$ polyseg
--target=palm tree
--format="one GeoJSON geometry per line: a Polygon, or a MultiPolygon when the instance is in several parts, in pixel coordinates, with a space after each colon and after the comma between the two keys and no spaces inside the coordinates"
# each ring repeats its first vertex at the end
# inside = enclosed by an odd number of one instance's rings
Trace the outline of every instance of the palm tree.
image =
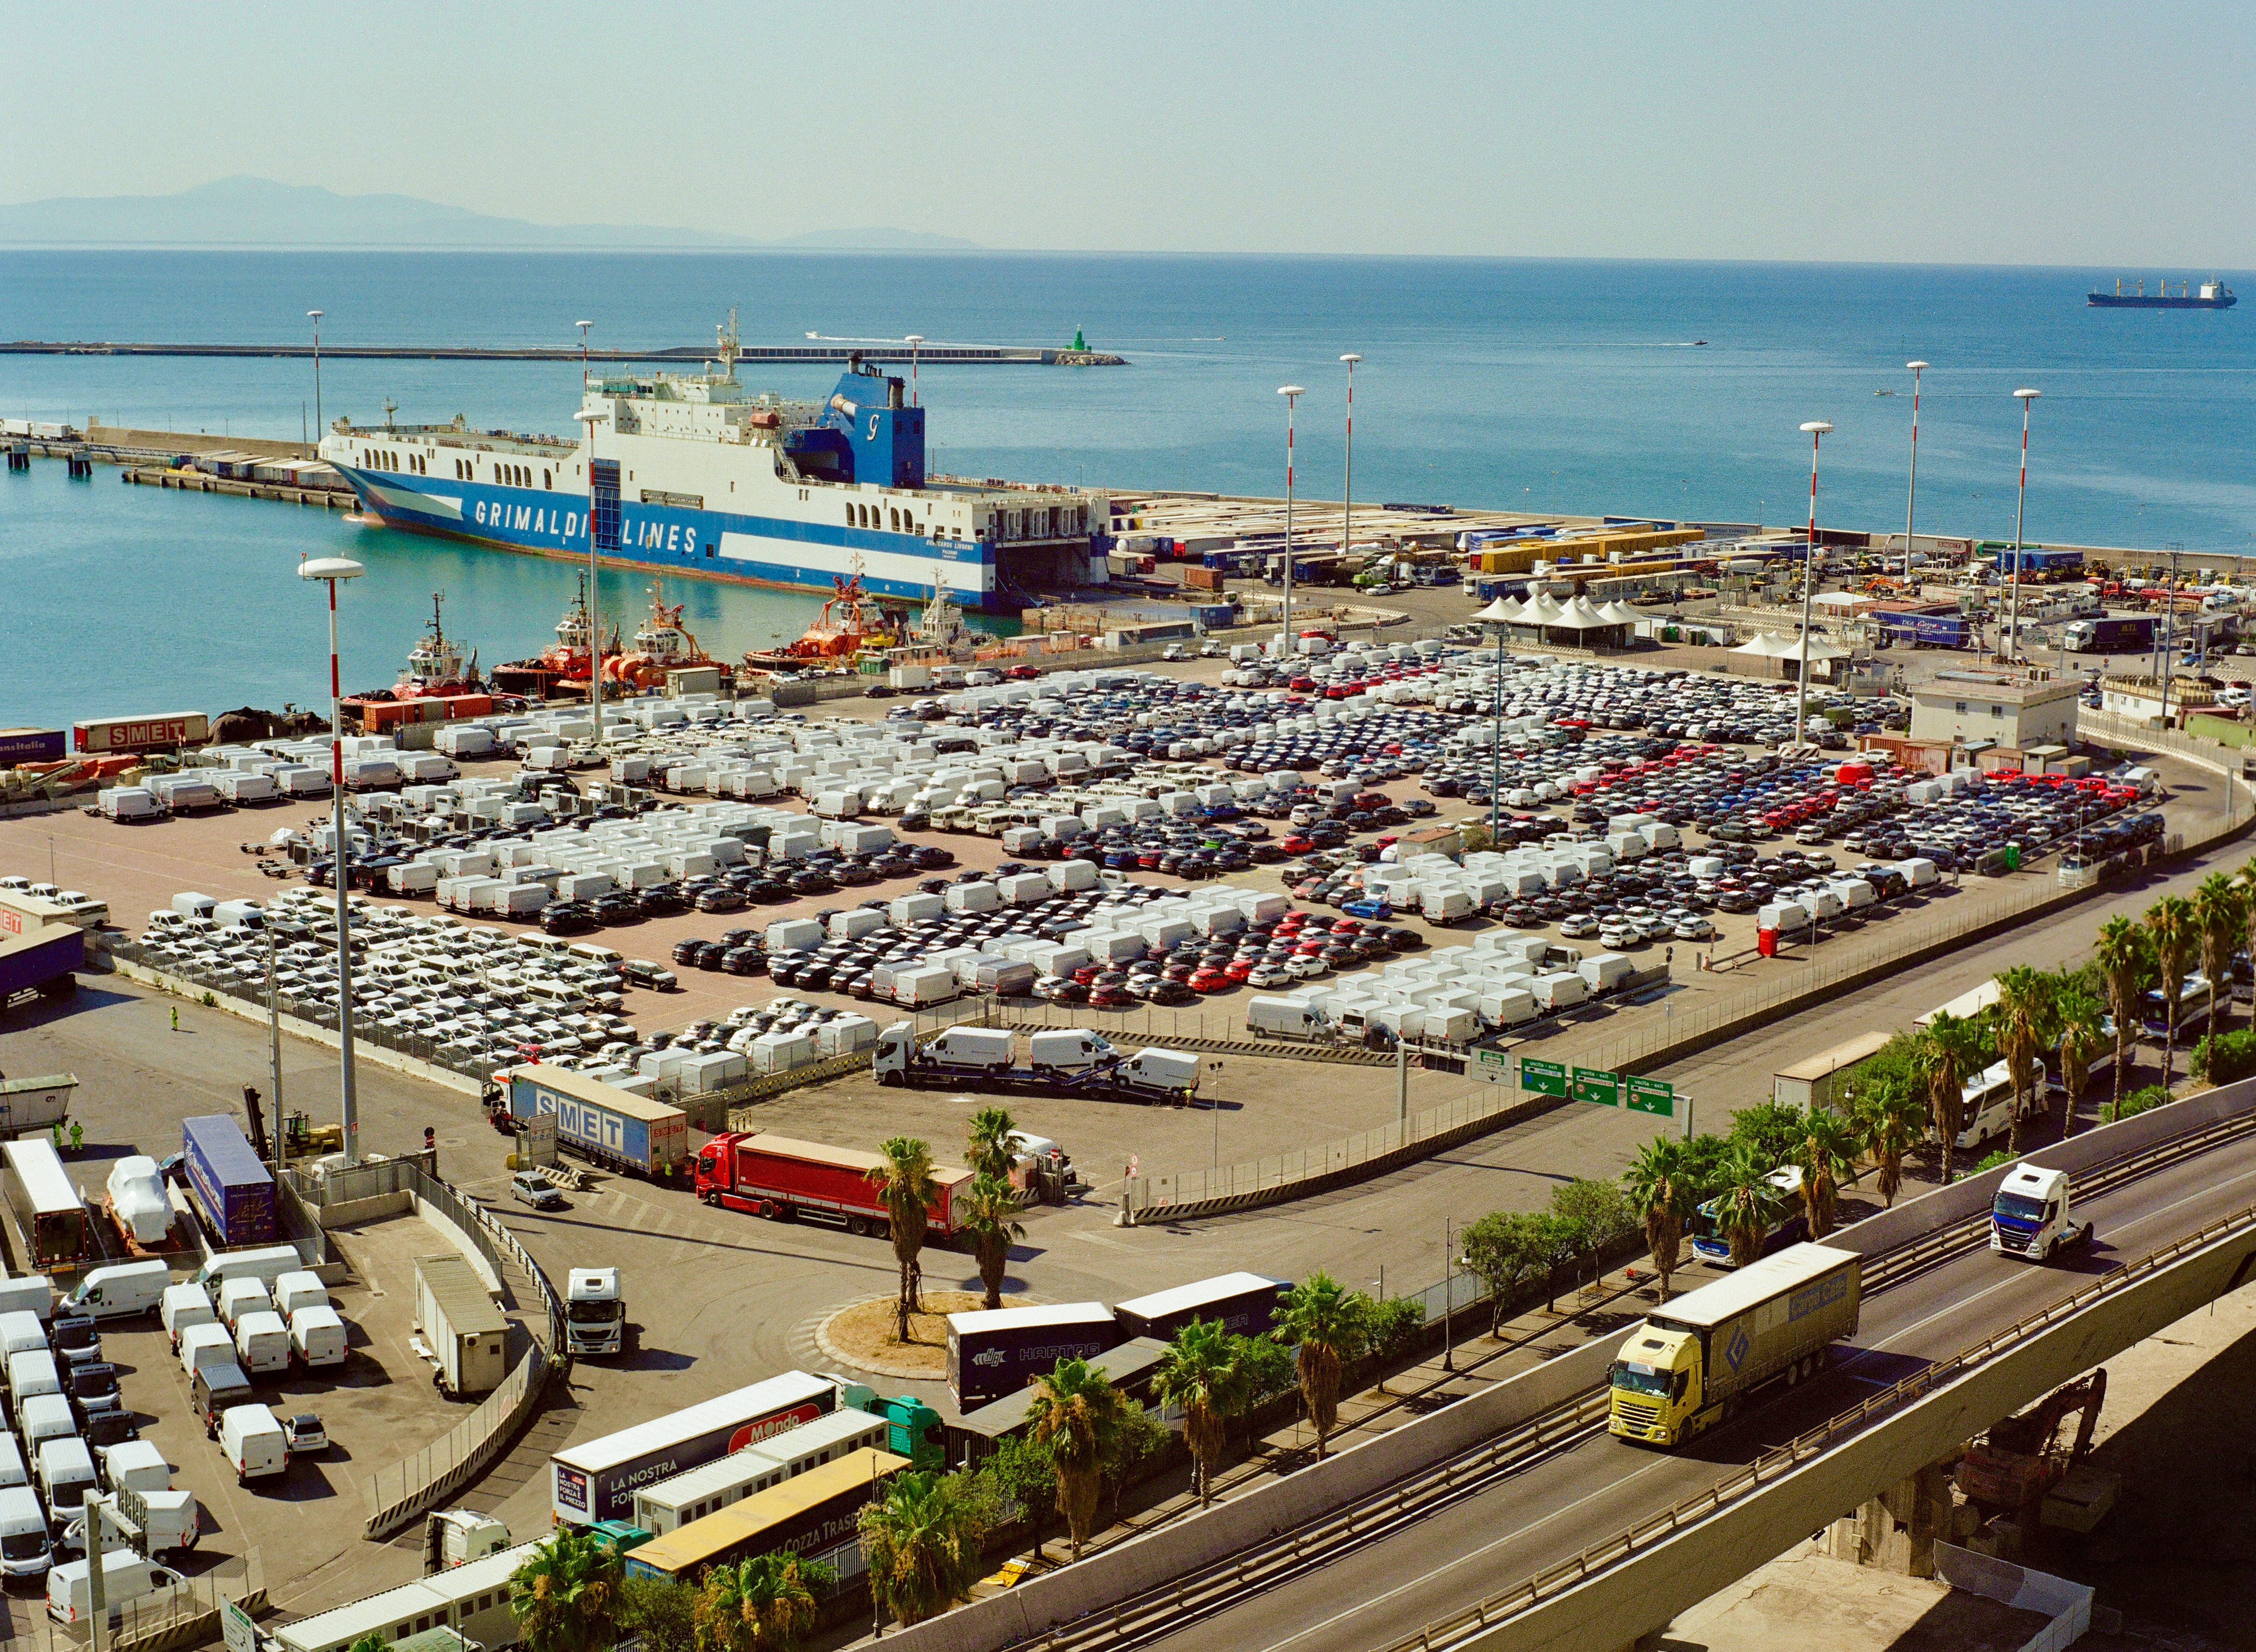
{"type": "Polygon", "coordinates": [[[1660,1300],[1665,1304],[1669,1298],[1671,1277],[1679,1263],[1685,1225],[1696,1213],[1703,1195],[1683,1142],[1674,1138],[1657,1135],[1646,1143],[1623,1177],[1632,1207],[1642,1213],[1642,1226],[1650,1259],[1660,1279],[1660,1300]]]}
{"type": "MultiPolygon", "coordinates": [[[[2218,986],[2246,938],[2247,910],[2242,896],[2226,874],[2212,873],[2196,889],[2190,902],[2197,938],[2201,969],[2208,985],[2208,1035],[2213,1038],[2220,1030],[2217,1019],[2218,986]]],[[[2229,1013],[2231,999],[2229,991],[2225,1002],[2229,1013]]]]}
{"type": "Polygon", "coordinates": [[[770,1553],[715,1567],[707,1575],[693,1611],[697,1652],[790,1652],[814,1626],[819,1605],[812,1588],[828,1583],[828,1568],[788,1553],[770,1553]]]}
{"type": "Polygon", "coordinates": [[[1939,1009],[1915,1045],[1915,1056],[1925,1088],[1932,1126],[1941,1142],[1942,1179],[1946,1186],[1953,1177],[1957,1137],[1965,1127],[1963,1099],[1964,1064],[1975,1032],[1967,1021],[1939,1009]]]}
{"type": "Polygon", "coordinates": [[[1875,1185],[1890,1209],[1901,1185],[1902,1156],[1926,1132],[1928,1110],[1922,1098],[1893,1079],[1876,1086],[1858,1097],[1852,1116],[1878,1170],[1875,1185]]]}
{"type": "Polygon", "coordinates": [[[1347,1290],[1320,1269],[1280,1297],[1272,1336],[1281,1344],[1296,1348],[1299,1384],[1310,1422],[1316,1431],[1318,1461],[1323,1460],[1328,1437],[1336,1425],[1343,1366],[1362,1354],[1367,1340],[1371,1301],[1364,1293],[1347,1290]]]}
{"type": "Polygon", "coordinates": [[[2100,1006],[2086,992],[2073,989],[2063,992],[2058,1000],[2061,1025],[2057,1051],[2062,1070],[2061,1082],[2067,1099],[2067,1114],[2062,1128],[2063,1137],[2072,1133],[2092,1058],[2105,1044],[2100,1006]]]}
{"type": "Polygon", "coordinates": [[[906,1470],[885,1480],[882,1496],[864,1506],[857,1520],[861,1545],[868,1559],[871,1591],[876,1603],[905,1626],[921,1621],[962,1600],[983,1571],[982,1548],[986,1532],[975,1504],[965,1494],[962,1477],[906,1470]]]}
{"type": "Polygon", "coordinates": [[[579,1528],[563,1526],[525,1559],[510,1578],[510,1606],[526,1652],[593,1652],[610,1646],[615,1636],[610,1616],[618,1597],[622,1571],[620,1554],[612,1543],[579,1528]]]}
{"type": "Polygon", "coordinates": [[[2164,1063],[2161,1085],[2166,1092],[2172,1083],[2175,1034],[2185,976],[2199,940],[2192,903],[2182,896],[2167,896],[2156,901],[2147,914],[2146,924],[2153,943],[2154,960],[2165,1006],[2164,1063]]]}
{"type": "Polygon", "coordinates": [[[2027,1102],[2040,1058],[2042,981],[2034,969],[2026,965],[2013,967],[1998,974],[1997,1025],[1999,1051],[2008,1067],[2013,1090],[2009,1121],[2009,1151],[2019,1156],[2027,1102]]]}
{"type": "Polygon", "coordinates": [[[1113,1456],[1124,1409],[1122,1395],[1103,1375],[1082,1360],[1061,1360],[1050,1374],[1035,1379],[1026,1414],[1034,1442],[1050,1445],[1059,1485],[1057,1509],[1067,1520],[1073,1559],[1077,1562],[1091,1529],[1102,1491],[1104,1465],[1113,1456]]]}
{"type": "Polygon", "coordinates": [[[976,1175],[1008,1183],[1018,1155],[1012,1139],[1019,1128],[1008,1109],[998,1106],[982,1108],[971,1117],[967,1143],[967,1164],[976,1175]]]}
{"type": "Polygon", "coordinates": [[[1802,1194],[1809,1221],[1809,1238],[1821,1240],[1832,1229],[1841,1181],[1853,1170],[1861,1143],[1857,1132],[1847,1121],[1824,1108],[1811,1108],[1795,1160],[1802,1172],[1802,1194]]]}
{"type": "Polygon", "coordinates": [[[1233,1336],[1222,1323],[1195,1320],[1177,1332],[1155,1368],[1154,1392],[1160,1402],[1180,1405],[1183,1410],[1186,1442],[1194,1459],[1195,1487],[1202,1508],[1211,1504],[1214,1475],[1226,1446],[1230,1417],[1242,1410],[1251,1398],[1249,1374],[1239,1350],[1253,1339],[1233,1336]]]}
{"type": "Polygon", "coordinates": [[[920,1268],[919,1259],[926,1234],[927,1209],[941,1194],[927,1142],[913,1138],[895,1136],[880,1146],[881,1163],[866,1172],[867,1180],[878,1188],[889,1213],[890,1236],[899,1269],[896,1340],[905,1344],[911,1339],[911,1316],[920,1311],[920,1268]]]}
{"type": "Polygon", "coordinates": [[[1721,1174],[1721,1187],[1713,1202],[1717,1227],[1725,1235],[1734,1266],[1746,1266],[1758,1259],[1765,1238],[1776,1221],[1784,1202],[1784,1195],[1768,1178],[1772,1170],[1754,1155],[1742,1150],[1726,1160],[1721,1174]]]}
{"type": "Polygon", "coordinates": [[[984,1292],[983,1307],[991,1311],[1001,1306],[1001,1288],[1007,1270],[1010,1244],[1026,1236],[1025,1228],[1015,1220],[1020,1207],[1016,1192],[1005,1181],[983,1173],[974,1182],[959,1213],[959,1226],[976,1262],[984,1292]]]}
{"type": "Polygon", "coordinates": [[[2140,998],[2152,967],[2152,953],[2147,932],[2126,916],[2119,914],[2106,920],[2098,932],[2095,954],[2115,1027],[2111,1114],[2119,1116],[2124,1074],[2127,1061],[2127,1042],[2136,1021],[2140,998]]]}

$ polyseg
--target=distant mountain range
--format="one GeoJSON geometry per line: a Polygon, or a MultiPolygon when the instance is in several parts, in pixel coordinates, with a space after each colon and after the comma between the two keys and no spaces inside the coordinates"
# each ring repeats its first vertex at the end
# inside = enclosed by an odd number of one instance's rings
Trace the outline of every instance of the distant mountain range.
{"type": "Polygon", "coordinates": [[[166,195],[58,198],[0,207],[0,247],[243,247],[491,250],[713,250],[773,249],[894,250],[976,250],[977,243],[881,226],[816,232],[767,242],[680,228],[596,224],[553,225],[495,216],[398,194],[344,195],[323,187],[286,185],[260,178],[238,175],[166,195]]]}

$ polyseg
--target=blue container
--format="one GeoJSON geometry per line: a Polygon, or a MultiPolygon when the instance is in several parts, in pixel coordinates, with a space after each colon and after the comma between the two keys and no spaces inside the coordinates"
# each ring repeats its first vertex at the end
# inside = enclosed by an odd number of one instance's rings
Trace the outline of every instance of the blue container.
{"type": "Polygon", "coordinates": [[[183,1156],[192,1188],[222,1247],[273,1243],[277,1234],[275,1184],[232,1118],[223,1115],[201,1115],[183,1120],[183,1156]]]}
{"type": "Polygon", "coordinates": [[[60,761],[66,755],[66,734],[61,730],[28,728],[0,729],[0,767],[10,767],[29,762],[60,761]]]}

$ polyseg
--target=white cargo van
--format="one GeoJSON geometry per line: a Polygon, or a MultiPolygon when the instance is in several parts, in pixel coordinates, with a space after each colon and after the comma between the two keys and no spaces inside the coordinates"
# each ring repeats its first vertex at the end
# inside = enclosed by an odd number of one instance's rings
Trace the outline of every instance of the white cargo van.
{"type": "Polygon", "coordinates": [[[236,1472],[240,1484],[287,1472],[286,1440],[281,1425],[266,1404],[252,1403],[232,1406],[222,1415],[218,1436],[224,1453],[236,1472]]]}
{"type": "Polygon", "coordinates": [[[159,1311],[170,1276],[166,1265],[161,1261],[149,1260],[98,1267],[88,1270],[78,1287],[64,1297],[61,1312],[104,1318],[159,1311]]]}
{"type": "Polygon", "coordinates": [[[194,1325],[215,1324],[215,1314],[209,1298],[199,1286],[186,1283],[166,1286],[160,1301],[160,1321],[168,1336],[173,1353],[178,1353],[183,1332],[194,1325]]]}
{"type": "Polygon", "coordinates": [[[1247,1029],[1258,1036],[1308,1038],[1319,1036],[1325,1025],[1323,1018],[1308,1005],[1301,1001],[1278,996],[1254,996],[1247,1002],[1247,1029]]]}
{"type": "Polygon", "coordinates": [[[0,1574],[11,1578],[39,1576],[46,1572],[51,1563],[51,1535],[37,1495],[29,1486],[19,1482],[0,1486],[0,1574]]]}
{"type": "Polygon", "coordinates": [[[1029,1040],[1029,1063],[1034,1072],[1081,1072],[1117,1058],[1117,1051],[1099,1031],[1084,1028],[1070,1028],[1034,1033],[1029,1040]]]}
{"type": "Polygon", "coordinates": [[[74,1436],[77,1426],[69,1401],[59,1392],[35,1395],[21,1401],[17,1407],[18,1428],[27,1458],[35,1464],[39,1447],[47,1440],[74,1436]]]}
{"type": "Polygon", "coordinates": [[[30,1480],[20,1446],[12,1435],[0,1432],[0,1489],[28,1486],[30,1480]]]}
{"type": "Polygon", "coordinates": [[[295,1247],[287,1245],[227,1253],[213,1257],[190,1276],[189,1283],[202,1288],[216,1304],[218,1284],[232,1278],[254,1278],[270,1288],[282,1274],[304,1269],[304,1261],[295,1247]]]}
{"type": "Polygon", "coordinates": [[[105,1488],[114,1493],[123,1486],[143,1492],[161,1491],[171,1488],[171,1468],[161,1449],[150,1441],[137,1439],[120,1442],[101,1449],[101,1468],[105,1488]]]}
{"type": "Polygon", "coordinates": [[[10,1354],[7,1367],[7,1387],[10,1398],[19,1412],[26,1399],[43,1395],[59,1395],[63,1391],[54,1355],[43,1347],[10,1354]]]}
{"type": "Polygon", "coordinates": [[[81,1504],[86,1494],[98,1488],[93,1458],[82,1439],[74,1435],[47,1438],[39,1447],[36,1478],[44,1503],[51,1511],[65,1511],[81,1504]]]}
{"type": "Polygon", "coordinates": [[[310,1306],[329,1306],[329,1299],[326,1289],[317,1276],[307,1270],[300,1270],[282,1276],[276,1281],[272,1294],[273,1310],[287,1319],[299,1309],[310,1306]]]}
{"type": "Polygon", "coordinates": [[[43,1324],[51,1319],[54,1312],[54,1296],[50,1281],[46,1275],[30,1275],[8,1277],[0,1281],[0,1315],[21,1311],[29,1313],[43,1324]]]}
{"type": "MultiPolygon", "coordinates": [[[[123,1608],[130,1600],[183,1582],[179,1573],[149,1561],[128,1549],[109,1550],[101,1558],[104,1581],[105,1611],[112,1634],[122,1626],[123,1608]]],[[[54,1621],[68,1626],[87,1622],[91,1613],[88,1560],[82,1557],[54,1564],[46,1576],[47,1615],[54,1621]]]]}
{"type": "Polygon", "coordinates": [[[199,1367],[208,1365],[236,1363],[234,1336],[227,1325],[215,1322],[188,1326],[177,1338],[177,1349],[184,1374],[192,1376],[199,1367]]]}
{"type": "Polygon", "coordinates": [[[348,1353],[348,1333],[342,1320],[334,1309],[325,1304],[299,1308],[290,1318],[289,1331],[293,1357],[310,1369],[343,1364],[348,1353]]]}
{"type": "Polygon", "coordinates": [[[239,1364],[248,1375],[287,1370],[293,1347],[288,1328],[281,1316],[267,1309],[244,1313],[236,1324],[236,1345],[239,1364]]]}
{"type": "Polygon", "coordinates": [[[246,1314],[257,1311],[271,1311],[273,1305],[267,1283],[254,1279],[232,1279],[223,1283],[219,1290],[216,1305],[219,1321],[232,1331],[246,1314]]]}
{"type": "Polygon", "coordinates": [[[46,1331],[36,1314],[28,1311],[0,1311],[0,1362],[19,1353],[46,1350],[48,1346],[46,1331]]]}

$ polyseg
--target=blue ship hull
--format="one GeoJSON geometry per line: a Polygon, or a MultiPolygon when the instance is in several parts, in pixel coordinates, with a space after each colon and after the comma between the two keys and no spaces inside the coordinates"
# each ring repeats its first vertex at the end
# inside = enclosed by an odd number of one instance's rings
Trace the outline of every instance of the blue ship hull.
{"type": "MultiPolygon", "coordinates": [[[[936,584],[962,609],[996,613],[1017,612],[997,578],[995,546],[982,540],[928,541],[916,535],[623,501],[617,551],[602,553],[605,564],[770,587],[829,592],[859,564],[863,587],[872,594],[920,603],[931,599],[936,584]]],[[[583,560],[589,552],[588,503],[584,496],[365,469],[339,463],[337,467],[369,512],[390,526],[523,553],[583,560]]]]}
{"type": "Polygon", "coordinates": [[[2115,307],[2183,310],[2221,310],[2234,307],[2237,298],[2229,292],[2217,298],[2146,296],[2107,294],[2095,292],[2088,294],[2088,307],[2115,307]]]}

